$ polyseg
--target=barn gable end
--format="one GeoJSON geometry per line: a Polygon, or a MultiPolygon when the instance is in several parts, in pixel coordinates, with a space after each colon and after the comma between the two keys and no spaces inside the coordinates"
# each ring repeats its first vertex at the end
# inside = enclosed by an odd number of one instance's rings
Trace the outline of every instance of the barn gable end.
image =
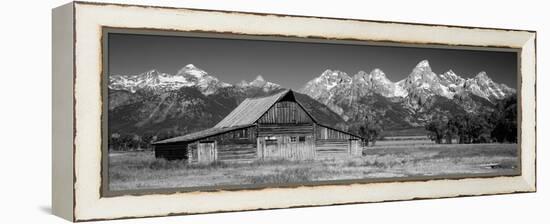
{"type": "Polygon", "coordinates": [[[273,105],[270,109],[261,116],[257,121],[258,124],[310,124],[314,122],[307,113],[297,102],[291,101],[279,101],[273,105]]]}

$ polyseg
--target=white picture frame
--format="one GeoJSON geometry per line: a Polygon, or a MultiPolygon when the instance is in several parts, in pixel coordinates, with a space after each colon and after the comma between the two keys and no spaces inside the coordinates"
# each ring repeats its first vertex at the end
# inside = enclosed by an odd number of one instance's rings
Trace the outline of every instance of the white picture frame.
{"type": "Polygon", "coordinates": [[[53,9],[53,89],[53,166],[52,195],[53,213],[70,221],[79,221],[208,213],[358,203],[516,193],[536,192],[536,31],[514,30],[422,24],[412,24],[346,19],[201,10],[146,6],[74,2],[53,9]],[[288,188],[268,188],[248,190],[231,190],[143,194],[108,196],[102,195],[102,81],[102,30],[107,27],[116,28],[167,30],[174,32],[189,32],[198,31],[235,34],[303,38],[319,37],[327,39],[470,47],[498,47],[519,49],[520,55],[520,77],[518,93],[520,101],[519,141],[521,157],[521,176],[484,177],[372,183],[354,183],[341,185],[300,186],[288,188]]]}

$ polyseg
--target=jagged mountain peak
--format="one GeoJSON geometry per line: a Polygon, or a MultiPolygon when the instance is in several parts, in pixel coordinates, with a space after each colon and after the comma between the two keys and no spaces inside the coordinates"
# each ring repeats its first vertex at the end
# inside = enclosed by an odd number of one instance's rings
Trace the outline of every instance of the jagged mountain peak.
{"type": "Polygon", "coordinates": [[[259,75],[251,82],[250,83],[251,86],[259,87],[263,87],[266,83],[266,82],[262,76],[260,75],[259,75]]]}
{"type": "Polygon", "coordinates": [[[208,74],[208,73],[192,64],[188,64],[180,69],[176,74],[176,75],[183,76],[194,76],[192,77],[199,79],[209,75],[208,74]]]}
{"type": "Polygon", "coordinates": [[[482,71],[478,73],[474,78],[479,81],[492,81],[489,77],[485,71],[482,71]]]}
{"type": "Polygon", "coordinates": [[[247,86],[248,86],[249,83],[245,80],[242,80],[235,85],[242,88],[243,88],[247,86]]]}
{"type": "Polygon", "coordinates": [[[358,71],[353,77],[353,79],[363,79],[367,78],[370,74],[371,73],[368,73],[362,70],[358,71]]]}
{"type": "Polygon", "coordinates": [[[431,69],[427,60],[423,60],[416,66],[405,80],[405,82],[409,84],[410,85],[421,85],[424,83],[430,83],[439,82],[439,78],[431,69]]]}
{"type": "Polygon", "coordinates": [[[475,95],[479,96],[493,102],[496,100],[499,100],[516,93],[516,89],[511,88],[504,84],[495,83],[488,75],[485,71],[483,71],[478,73],[475,77],[466,80],[464,88],[475,95]]]}
{"type": "Polygon", "coordinates": [[[465,80],[465,79],[459,76],[452,70],[449,70],[439,76],[441,80],[442,84],[452,87],[462,86],[464,84],[465,80]]]}
{"type": "Polygon", "coordinates": [[[441,75],[446,76],[456,77],[457,76],[455,72],[451,69],[450,69],[441,75]]]}
{"type": "Polygon", "coordinates": [[[431,68],[428,60],[425,59],[421,61],[415,66],[415,68],[429,70],[431,71],[431,68]]]}
{"type": "Polygon", "coordinates": [[[327,90],[329,90],[333,87],[340,85],[351,84],[349,83],[353,82],[352,78],[346,73],[342,71],[336,70],[327,69],[319,76],[310,81],[302,88],[303,90],[308,89],[321,87],[321,86],[327,90]]]}
{"type": "Polygon", "coordinates": [[[162,73],[155,69],[152,69],[145,72],[135,75],[128,75],[125,77],[131,77],[135,79],[144,78],[152,78],[160,76],[162,73]]]}
{"type": "Polygon", "coordinates": [[[144,73],[148,74],[161,73],[156,69],[152,69],[146,72],[144,73]]]}
{"type": "Polygon", "coordinates": [[[352,78],[355,82],[374,82],[372,81],[378,82],[382,81],[383,82],[391,82],[386,76],[386,75],[381,69],[377,68],[376,68],[372,70],[372,71],[368,73],[362,70],[361,70],[355,74],[352,78]]]}
{"type": "Polygon", "coordinates": [[[258,75],[253,81],[256,81],[265,82],[265,80],[262,75],[258,75]]]}
{"type": "Polygon", "coordinates": [[[335,70],[327,69],[319,76],[319,78],[332,79],[348,79],[350,78],[348,74],[344,72],[339,70],[335,70]]]}
{"type": "Polygon", "coordinates": [[[248,82],[245,80],[243,80],[236,84],[237,87],[245,89],[250,87],[259,88],[266,92],[282,88],[279,84],[273,83],[265,80],[262,75],[258,75],[253,81],[248,82]]]}
{"type": "Polygon", "coordinates": [[[373,69],[370,73],[370,75],[374,78],[386,78],[386,74],[380,69],[378,68],[373,69]]]}

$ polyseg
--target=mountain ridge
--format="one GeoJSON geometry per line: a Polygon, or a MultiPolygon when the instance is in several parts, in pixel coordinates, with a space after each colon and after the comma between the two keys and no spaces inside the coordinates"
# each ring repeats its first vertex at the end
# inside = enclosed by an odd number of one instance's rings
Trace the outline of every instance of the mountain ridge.
{"type": "Polygon", "coordinates": [[[347,88],[353,81],[360,82],[356,85],[367,88],[386,97],[406,97],[412,93],[424,92],[424,94],[444,96],[449,99],[453,99],[456,94],[461,91],[467,91],[492,102],[503,99],[512,94],[515,94],[515,89],[511,88],[504,84],[495,83],[484,71],[479,72],[476,76],[467,79],[458,75],[451,69],[444,73],[439,75],[433,72],[431,68],[428,60],[422,60],[416,65],[408,76],[401,80],[394,82],[388,79],[383,70],[376,68],[369,73],[360,70],[355,75],[351,76],[344,72],[337,70],[327,69],[319,76],[306,83],[299,91],[307,94],[320,95],[314,92],[317,84],[317,88],[330,90],[338,83],[344,82],[347,88]],[[327,79],[328,74],[338,74],[332,75],[332,79],[327,79]],[[323,81],[327,82],[324,85],[323,81]]]}

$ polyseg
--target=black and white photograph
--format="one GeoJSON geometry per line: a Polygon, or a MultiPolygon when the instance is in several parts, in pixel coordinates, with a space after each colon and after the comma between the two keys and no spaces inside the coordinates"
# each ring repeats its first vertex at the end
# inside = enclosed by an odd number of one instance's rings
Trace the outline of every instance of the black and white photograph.
{"type": "Polygon", "coordinates": [[[107,149],[108,190],[115,191],[165,189],[215,189],[318,184],[388,181],[412,178],[429,180],[439,178],[516,175],[521,174],[518,144],[518,51],[513,49],[477,48],[461,48],[448,46],[377,44],[318,40],[242,38],[229,35],[176,35],[155,32],[135,33],[110,31],[107,36],[104,52],[107,57],[105,80],[107,149]]]}

